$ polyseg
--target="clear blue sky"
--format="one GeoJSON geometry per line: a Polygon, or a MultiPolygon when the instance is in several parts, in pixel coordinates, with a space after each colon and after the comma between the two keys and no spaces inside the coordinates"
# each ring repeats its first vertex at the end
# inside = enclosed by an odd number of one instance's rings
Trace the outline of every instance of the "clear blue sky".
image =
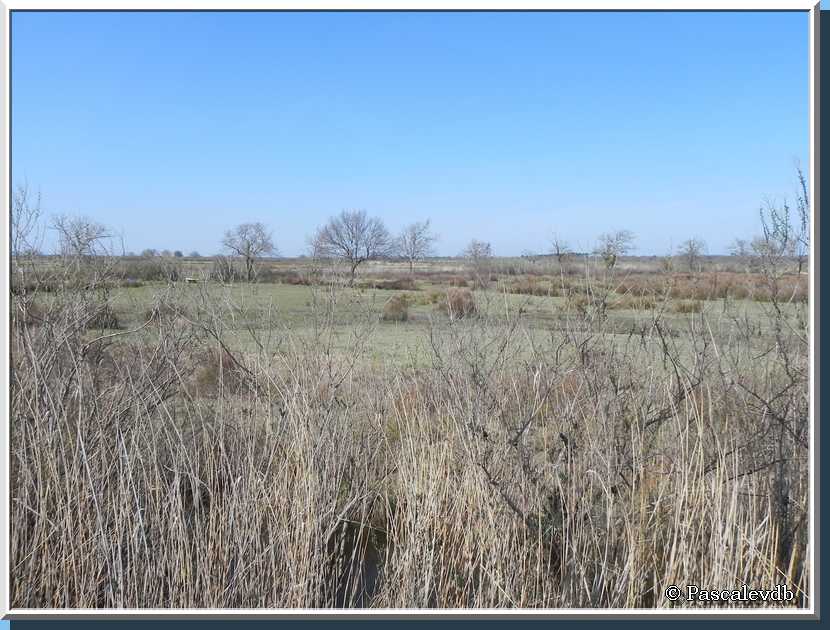
{"type": "Polygon", "coordinates": [[[124,232],[128,250],[150,247],[216,253],[224,229],[255,219],[268,224],[283,255],[300,255],[313,228],[342,209],[358,208],[382,217],[394,232],[409,221],[429,217],[440,236],[439,252],[456,255],[471,237],[490,241],[499,256],[544,249],[554,229],[579,249],[589,249],[600,232],[625,227],[637,233],[640,254],[662,254],[692,234],[707,239],[711,253],[722,252],[735,235],[750,236],[758,230],[757,210],[763,198],[793,196],[793,159],[808,167],[808,15],[804,13],[14,13],[12,17],[12,180],[41,189],[46,213],[82,213],[124,232]]]}

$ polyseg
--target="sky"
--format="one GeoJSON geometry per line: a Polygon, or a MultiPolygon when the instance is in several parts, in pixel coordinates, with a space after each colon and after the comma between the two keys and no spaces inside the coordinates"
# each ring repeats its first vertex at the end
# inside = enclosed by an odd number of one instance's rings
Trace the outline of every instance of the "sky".
{"type": "Polygon", "coordinates": [[[440,255],[457,255],[471,238],[491,242],[496,256],[547,251],[554,231],[578,251],[590,251],[600,233],[624,228],[637,234],[637,253],[664,255],[690,236],[704,238],[711,254],[725,252],[735,236],[750,237],[759,230],[758,209],[763,201],[794,197],[796,159],[806,170],[809,156],[808,14],[775,12],[597,13],[354,13],[16,12],[12,14],[12,181],[40,191],[45,215],[82,214],[122,234],[128,251],[149,248],[216,253],[224,231],[242,222],[261,221],[269,227],[282,256],[302,255],[315,228],[342,210],[360,209],[382,218],[393,233],[415,220],[431,219],[440,255]]]}

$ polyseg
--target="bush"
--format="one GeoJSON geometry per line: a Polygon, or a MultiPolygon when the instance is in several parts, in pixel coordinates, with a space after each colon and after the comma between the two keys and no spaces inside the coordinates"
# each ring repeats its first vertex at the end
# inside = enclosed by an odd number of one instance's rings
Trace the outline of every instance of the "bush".
{"type": "Polygon", "coordinates": [[[103,303],[86,319],[85,326],[87,329],[104,330],[115,330],[120,329],[120,322],[117,315],[109,303],[103,303]]]}
{"type": "Polygon", "coordinates": [[[126,262],[122,267],[123,275],[130,281],[169,281],[174,282],[180,279],[182,275],[181,269],[179,263],[175,262],[171,259],[166,259],[157,256],[157,257],[148,258],[126,262]]]}
{"type": "Polygon", "coordinates": [[[673,305],[672,309],[674,312],[683,314],[698,313],[702,312],[703,308],[703,302],[698,300],[693,301],[683,301],[677,302],[673,305]]]}
{"type": "Polygon", "coordinates": [[[210,277],[221,282],[226,283],[244,279],[244,275],[229,257],[223,256],[218,256],[213,259],[210,273],[210,277]]]}
{"type": "Polygon", "coordinates": [[[13,300],[11,306],[11,322],[12,326],[35,326],[43,323],[46,317],[46,313],[42,307],[36,302],[29,300],[13,300]]]}
{"type": "Polygon", "coordinates": [[[505,285],[505,288],[508,293],[545,297],[546,296],[554,297],[559,295],[558,287],[549,281],[541,281],[535,277],[527,277],[514,280],[505,285]]]}
{"type": "Polygon", "coordinates": [[[319,275],[315,273],[304,273],[298,270],[285,270],[266,268],[258,270],[256,278],[259,283],[278,283],[299,286],[308,286],[319,283],[319,275]]]}
{"type": "Polygon", "coordinates": [[[464,288],[469,287],[469,283],[464,277],[458,276],[451,276],[447,278],[447,284],[454,287],[462,287],[464,288]]]}
{"type": "Polygon", "coordinates": [[[239,393],[242,389],[246,382],[246,374],[227,352],[212,349],[202,353],[196,361],[193,372],[197,392],[203,396],[212,398],[220,395],[222,389],[231,394],[239,393]]]}
{"type": "Polygon", "coordinates": [[[446,293],[443,300],[438,305],[439,310],[452,318],[459,318],[473,316],[476,312],[476,306],[473,294],[468,288],[449,288],[446,293]]]}
{"type": "Polygon", "coordinates": [[[153,320],[154,322],[165,321],[171,321],[182,315],[186,315],[185,311],[181,308],[170,304],[166,302],[162,302],[150,308],[145,310],[143,315],[144,321],[153,320]]]}
{"type": "Polygon", "coordinates": [[[60,283],[56,281],[28,281],[24,283],[17,278],[13,278],[11,282],[11,286],[10,290],[13,295],[22,295],[34,293],[54,293],[61,289],[60,283]]]}
{"type": "Polygon", "coordinates": [[[645,295],[641,296],[631,295],[625,295],[608,303],[608,308],[612,309],[629,310],[654,310],[656,303],[653,297],[645,295]]]}
{"type": "Polygon", "coordinates": [[[415,291],[419,289],[412,278],[406,277],[402,278],[385,280],[364,280],[356,284],[357,289],[401,290],[406,290],[415,291]]]}
{"type": "Polygon", "coordinates": [[[408,320],[409,299],[403,294],[393,296],[384,304],[382,318],[383,321],[394,321],[399,322],[408,320]]]}

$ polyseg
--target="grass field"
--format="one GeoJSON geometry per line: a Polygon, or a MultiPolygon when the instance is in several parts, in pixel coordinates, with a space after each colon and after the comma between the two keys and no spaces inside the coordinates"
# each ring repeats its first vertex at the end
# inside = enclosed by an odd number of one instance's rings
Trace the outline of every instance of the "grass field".
{"type": "Polygon", "coordinates": [[[715,259],[702,274],[665,270],[657,259],[622,259],[616,269],[497,258],[483,280],[457,258],[421,263],[411,279],[402,262],[367,263],[352,288],[337,268],[305,260],[267,262],[254,283],[211,280],[208,261],[183,260],[175,281],[137,280],[128,261],[113,274],[67,283],[55,261],[37,261],[12,295],[12,605],[16,607],[677,607],[662,595],[669,584],[697,584],[722,589],[786,585],[796,596],[771,605],[802,606],[808,602],[808,348],[806,276],[722,268],[715,259]]]}

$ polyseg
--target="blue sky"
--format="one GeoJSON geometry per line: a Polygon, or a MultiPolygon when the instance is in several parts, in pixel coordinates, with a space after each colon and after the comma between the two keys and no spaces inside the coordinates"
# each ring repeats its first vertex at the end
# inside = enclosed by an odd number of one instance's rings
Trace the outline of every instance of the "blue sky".
{"type": "Polygon", "coordinates": [[[259,220],[268,224],[283,255],[302,254],[307,236],[330,215],[355,207],[381,217],[394,232],[410,221],[431,217],[442,254],[456,255],[471,238],[489,240],[499,256],[545,249],[552,230],[564,235],[576,249],[589,249],[602,231],[627,227],[638,235],[639,254],[663,254],[689,235],[703,236],[713,253],[724,251],[732,238],[757,232],[757,210],[764,197],[791,197],[795,189],[793,159],[808,162],[808,15],[804,13],[12,13],[12,177],[42,191],[45,212],[85,214],[123,232],[128,250],[150,247],[216,253],[223,231],[241,222],[259,220]]]}

